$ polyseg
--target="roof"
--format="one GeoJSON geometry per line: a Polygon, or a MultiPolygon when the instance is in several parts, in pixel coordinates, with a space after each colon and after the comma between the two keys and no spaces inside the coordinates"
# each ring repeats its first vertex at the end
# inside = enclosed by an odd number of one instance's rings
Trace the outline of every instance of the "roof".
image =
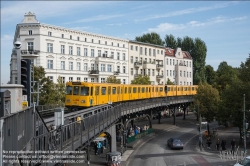
{"type": "MultiPolygon", "coordinates": [[[[170,48],[166,48],[165,55],[166,56],[170,56],[175,57],[175,56],[177,49],[178,48],[174,49],[170,48]]],[[[188,51],[182,51],[183,58],[186,59],[192,59],[192,58],[188,51]]]]}
{"type": "Polygon", "coordinates": [[[151,46],[162,48],[164,49],[165,47],[160,45],[150,44],[152,43],[141,42],[133,40],[129,40],[129,43],[133,43],[146,45],[151,46]]]}

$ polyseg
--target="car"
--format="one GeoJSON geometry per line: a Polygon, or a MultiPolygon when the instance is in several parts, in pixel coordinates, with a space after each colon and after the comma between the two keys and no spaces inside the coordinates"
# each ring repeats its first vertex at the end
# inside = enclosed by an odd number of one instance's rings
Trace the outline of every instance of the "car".
{"type": "Polygon", "coordinates": [[[182,141],[178,138],[171,138],[167,141],[167,145],[172,149],[183,149],[184,147],[184,145],[182,141]]]}
{"type": "Polygon", "coordinates": [[[250,166],[250,156],[248,156],[246,157],[238,163],[237,163],[233,166],[250,166]]]}

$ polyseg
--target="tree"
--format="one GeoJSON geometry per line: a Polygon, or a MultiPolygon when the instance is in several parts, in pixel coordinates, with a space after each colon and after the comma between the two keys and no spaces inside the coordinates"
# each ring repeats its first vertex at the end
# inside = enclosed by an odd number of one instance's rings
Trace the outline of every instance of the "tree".
{"type": "Polygon", "coordinates": [[[154,32],[152,32],[150,33],[144,34],[141,36],[136,37],[135,39],[136,41],[148,43],[158,45],[164,46],[164,42],[161,38],[160,35],[154,32]]]}
{"type": "Polygon", "coordinates": [[[216,73],[211,65],[206,65],[205,67],[206,71],[205,69],[205,74],[206,82],[211,85],[215,84],[216,74],[216,73]]]}
{"type": "Polygon", "coordinates": [[[166,85],[175,85],[173,82],[172,83],[168,77],[167,83],[166,81],[166,85]]]}
{"type": "Polygon", "coordinates": [[[57,80],[57,83],[55,85],[55,93],[56,91],[55,96],[55,103],[53,104],[64,105],[65,102],[66,88],[65,84],[62,82],[62,78],[59,76],[57,80]]]}
{"type": "Polygon", "coordinates": [[[220,98],[218,90],[205,82],[205,83],[200,82],[199,86],[197,90],[197,94],[194,97],[194,102],[199,108],[199,112],[207,121],[209,123],[214,120],[218,112],[219,102],[220,104],[220,98]]]}
{"type": "Polygon", "coordinates": [[[146,85],[150,85],[151,83],[150,78],[147,74],[146,76],[139,75],[138,77],[131,81],[131,84],[137,84],[146,85]]]}
{"type": "Polygon", "coordinates": [[[108,77],[106,81],[108,83],[121,84],[121,80],[116,78],[116,76],[112,75],[108,77]]]}
{"type": "MultiPolygon", "coordinates": [[[[174,49],[177,47],[177,42],[175,38],[171,33],[170,35],[166,35],[165,37],[165,41],[166,47],[168,47],[174,49]]],[[[178,41],[179,43],[179,40],[178,41]]]]}

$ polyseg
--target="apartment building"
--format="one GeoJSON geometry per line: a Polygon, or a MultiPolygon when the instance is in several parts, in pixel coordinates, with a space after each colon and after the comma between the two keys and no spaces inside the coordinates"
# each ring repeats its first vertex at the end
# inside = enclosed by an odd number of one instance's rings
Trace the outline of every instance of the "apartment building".
{"type": "Polygon", "coordinates": [[[130,40],[128,46],[129,52],[128,50],[129,56],[129,83],[141,74],[142,76],[148,75],[150,78],[151,84],[154,85],[165,84],[164,69],[164,61],[165,47],[158,45],[157,45],[146,43],[130,40]]]}
{"type": "MultiPolygon", "coordinates": [[[[19,24],[17,24],[13,43],[18,40],[22,43],[21,54],[22,59],[32,59],[35,66],[41,66],[45,69],[46,75],[49,78],[54,82],[56,82],[59,75],[63,80],[63,82],[72,81],[101,82],[105,82],[107,78],[112,75],[116,75],[118,80],[119,78],[123,84],[130,84],[128,74],[128,40],[86,32],[40,23],[38,21],[35,14],[28,12],[30,13],[25,14],[23,21],[19,24]]],[[[17,83],[17,57],[15,49],[13,49],[10,64],[10,79],[11,83],[17,83]]]]}
{"type": "Polygon", "coordinates": [[[166,80],[171,79],[169,80],[177,85],[193,85],[193,60],[190,54],[186,51],[182,51],[181,48],[172,49],[170,48],[166,48],[165,55],[165,69],[166,80]]]}

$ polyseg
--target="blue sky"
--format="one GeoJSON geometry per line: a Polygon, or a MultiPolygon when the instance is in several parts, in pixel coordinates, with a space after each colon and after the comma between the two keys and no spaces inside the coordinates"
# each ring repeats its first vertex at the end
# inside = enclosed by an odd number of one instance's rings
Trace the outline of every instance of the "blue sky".
{"type": "Polygon", "coordinates": [[[1,1],[1,83],[8,83],[10,73],[9,68],[11,53],[13,46],[13,42],[16,25],[22,21],[25,13],[30,12],[35,13],[37,18],[40,23],[50,24],[90,32],[132,40],[137,36],[153,31],[158,33],[163,40],[166,34],[171,34],[176,37],[181,37],[188,36],[192,38],[199,38],[205,42],[207,47],[207,53],[206,64],[212,65],[216,71],[221,61],[227,61],[228,64],[234,67],[239,67],[241,62],[245,62],[250,52],[250,2],[248,1],[152,1],[59,1],[39,1],[35,2],[31,1],[1,1]]]}

